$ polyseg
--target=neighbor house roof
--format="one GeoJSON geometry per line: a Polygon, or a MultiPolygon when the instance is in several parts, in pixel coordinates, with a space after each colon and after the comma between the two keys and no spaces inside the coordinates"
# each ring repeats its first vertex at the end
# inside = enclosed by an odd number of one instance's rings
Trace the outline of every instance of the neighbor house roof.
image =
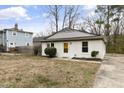
{"type": "Polygon", "coordinates": [[[56,32],[53,34],[43,39],[40,39],[41,42],[50,42],[53,41],[51,42],[55,41],[53,42],[66,41],[71,41],[86,40],[104,40],[104,37],[103,36],[99,36],[88,32],[74,29],[70,29],[66,28],[61,30],[57,32],[56,32]]]}
{"type": "Polygon", "coordinates": [[[11,29],[4,29],[4,31],[8,30],[9,31],[15,31],[24,33],[28,33],[33,34],[33,32],[31,32],[25,31],[21,29],[16,30],[13,28],[9,28],[11,29]]]}
{"type": "Polygon", "coordinates": [[[24,31],[23,29],[18,29],[18,24],[16,23],[13,28],[3,29],[2,32],[9,31],[15,31],[23,33],[28,33],[33,34],[33,32],[24,31]]]}

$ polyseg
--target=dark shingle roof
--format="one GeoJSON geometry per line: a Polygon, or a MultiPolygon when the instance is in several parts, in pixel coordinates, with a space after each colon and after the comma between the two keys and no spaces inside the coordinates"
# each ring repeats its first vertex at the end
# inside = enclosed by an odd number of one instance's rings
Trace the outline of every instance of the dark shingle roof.
{"type": "Polygon", "coordinates": [[[34,40],[32,41],[37,42],[53,42],[66,41],[72,41],[85,40],[101,40],[105,41],[103,36],[99,36],[88,32],[74,29],[65,28],[57,32],[53,33],[53,34],[46,37],[40,37],[34,38],[34,40]],[[71,37],[63,36],[65,37],[61,37],[57,38],[59,37],[55,38],[49,38],[51,37],[57,34],[57,33],[64,32],[70,32],[70,33],[74,31],[81,32],[81,34],[84,33],[89,34],[89,36],[83,36],[71,37]]]}
{"type": "Polygon", "coordinates": [[[72,41],[85,40],[104,40],[104,37],[102,36],[86,36],[84,37],[76,37],[68,38],[64,38],[50,39],[45,39],[39,40],[42,42],[53,42],[66,41],[72,41]]]}
{"type": "Polygon", "coordinates": [[[39,42],[46,39],[44,38],[46,37],[34,37],[33,40],[33,42],[39,42]]]}
{"type": "Polygon", "coordinates": [[[52,34],[46,37],[47,38],[48,38],[60,32],[64,32],[73,31],[78,31],[79,32],[88,34],[98,36],[96,34],[90,33],[84,30],[71,29],[67,27],[65,28],[64,28],[61,30],[57,32],[55,32],[52,34]]]}

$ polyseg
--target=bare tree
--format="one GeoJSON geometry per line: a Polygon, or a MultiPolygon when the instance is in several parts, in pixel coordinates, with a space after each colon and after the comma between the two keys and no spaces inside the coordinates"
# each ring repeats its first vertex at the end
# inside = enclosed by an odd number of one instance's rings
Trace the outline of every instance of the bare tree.
{"type": "Polygon", "coordinates": [[[124,15],[120,23],[121,28],[120,29],[120,34],[123,35],[124,33],[124,20],[123,22],[124,18],[124,15]]]}
{"type": "Polygon", "coordinates": [[[49,16],[53,18],[54,18],[55,24],[56,29],[55,27],[57,33],[58,29],[59,25],[58,27],[59,23],[58,25],[59,19],[59,12],[61,8],[61,6],[57,5],[50,5],[48,9],[49,9],[48,12],[49,12],[49,16]]]}
{"type": "Polygon", "coordinates": [[[79,6],[68,6],[68,10],[67,15],[68,13],[68,20],[67,18],[68,22],[68,27],[70,28],[74,28],[75,25],[77,20],[80,13],[78,12],[79,6]]]}
{"type": "Polygon", "coordinates": [[[64,12],[63,13],[62,27],[63,28],[67,27],[70,28],[74,28],[76,24],[76,23],[78,20],[80,13],[78,10],[79,10],[79,6],[77,6],[71,5],[73,6],[67,5],[69,6],[64,6],[62,7],[64,12]]]}
{"type": "Polygon", "coordinates": [[[42,32],[38,32],[40,33],[36,33],[35,37],[44,37],[44,33],[42,32]]]}
{"type": "Polygon", "coordinates": [[[80,28],[82,28],[89,31],[89,32],[93,33],[97,35],[101,35],[105,33],[104,28],[105,27],[101,24],[103,24],[101,20],[102,20],[102,17],[100,15],[90,16],[92,15],[89,16],[85,18],[83,18],[82,27],[80,28]],[[97,19],[100,18],[99,20],[97,19]]]}
{"type": "Polygon", "coordinates": [[[64,15],[63,18],[62,29],[65,27],[66,21],[68,14],[67,10],[67,6],[65,6],[63,7],[64,11],[64,15]]]}

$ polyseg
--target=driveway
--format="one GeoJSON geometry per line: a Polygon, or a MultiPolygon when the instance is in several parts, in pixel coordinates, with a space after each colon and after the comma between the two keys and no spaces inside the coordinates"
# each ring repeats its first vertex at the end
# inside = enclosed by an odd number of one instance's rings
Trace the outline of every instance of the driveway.
{"type": "Polygon", "coordinates": [[[122,54],[107,54],[104,61],[103,62],[96,76],[96,78],[94,84],[94,88],[124,88],[124,55],[122,54]]]}

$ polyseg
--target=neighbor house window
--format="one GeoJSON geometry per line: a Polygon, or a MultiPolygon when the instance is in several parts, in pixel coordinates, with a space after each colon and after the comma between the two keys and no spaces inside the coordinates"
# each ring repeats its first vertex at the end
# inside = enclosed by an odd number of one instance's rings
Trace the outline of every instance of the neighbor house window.
{"type": "Polygon", "coordinates": [[[24,34],[26,35],[24,36],[29,37],[29,34],[27,33],[24,34]]]}
{"type": "Polygon", "coordinates": [[[47,45],[47,48],[51,47],[50,46],[49,42],[47,45]]]}
{"type": "Polygon", "coordinates": [[[27,43],[27,46],[29,46],[29,43],[27,43]]]}
{"type": "Polygon", "coordinates": [[[12,35],[15,36],[18,34],[16,32],[12,32],[12,35]]]}
{"type": "Polygon", "coordinates": [[[13,45],[13,43],[10,43],[10,45],[13,45]]]}
{"type": "Polygon", "coordinates": [[[88,52],[88,42],[82,42],[82,52],[88,52]]]}
{"type": "Polygon", "coordinates": [[[54,43],[51,43],[51,47],[54,47],[54,43]]]}
{"type": "Polygon", "coordinates": [[[64,43],[64,53],[68,53],[68,43],[64,43]]]}

